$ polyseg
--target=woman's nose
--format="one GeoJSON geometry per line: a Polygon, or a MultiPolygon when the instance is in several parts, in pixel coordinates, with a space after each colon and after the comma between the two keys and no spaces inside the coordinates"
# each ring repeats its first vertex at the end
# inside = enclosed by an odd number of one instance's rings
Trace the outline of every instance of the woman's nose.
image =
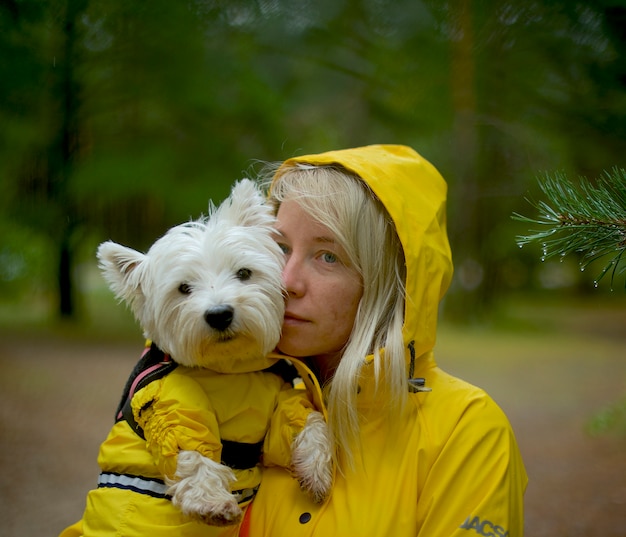
{"type": "Polygon", "coordinates": [[[285,263],[282,274],[283,283],[289,296],[301,296],[304,292],[305,287],[301,265],[296,258],[293,254],[288,256],[285,263]]]}

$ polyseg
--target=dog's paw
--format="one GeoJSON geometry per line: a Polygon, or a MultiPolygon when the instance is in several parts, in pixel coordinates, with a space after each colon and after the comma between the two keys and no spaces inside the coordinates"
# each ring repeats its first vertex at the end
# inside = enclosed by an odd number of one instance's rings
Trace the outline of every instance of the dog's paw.
{"type": "Polygon", "coordinates": [[[238,523],[242,515],[242,511],[238,504],[236,499],[230,492],[230,484],[236,479],[231,469],[208,458],[194,451],[181,451],[178,456],[177,467],[175,479],[165,479],[169,487],[168,492],[172,497],[172,503],[187,516],[213,526],[224,526],[238,523]]]}
{"type": "Polygon", "coordinates": [[[321,503],[329,496],[332,484],[333,475],[332,458],[332,443],[328,427],[321,413],[314,411],[308,415],[304,429],[296,437],[292,446],[292,466],[295,476],[303,490],[317,503],[321,503]]]}
{"type": "Polygon", "coordinates": [[[224,503],[218,511],[214,511],[204,514],[199,514],[195,518],[206,524],[213,526],[225,526],[234,525],[240,522],[243,512],[236,502],[230,502],[224,503]]]}

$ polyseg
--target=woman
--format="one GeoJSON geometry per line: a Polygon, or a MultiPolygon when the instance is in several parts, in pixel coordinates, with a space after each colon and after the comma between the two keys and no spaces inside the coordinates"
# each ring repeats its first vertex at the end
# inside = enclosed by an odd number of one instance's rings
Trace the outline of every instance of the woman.
{"type": "Polygon", "coordinates": [[[274,175],[269,195],[277,210],[277,239],[286,255],[284,281],[288,295],[283,331],[278,350],[296,360],[310,389],[327,416],[334,435],[337,469],[330,499],[318,506],[302,493],[297,482],[283,470],[274,467],[265,471],[262,484],[240,530],[240,536],[429,536],[521,536],[523,532],[523,493],[528,479],[508,419],[485,392],[439,370],[433,356],[439,302],[450,284],[452,265],[445,220],[446,183],[433,166],[407,146],[371,146],[288,159],[274,175]]]}
{"type": "MultiPolygon", "coordinates": [[[[330,498],[319,505],[302,492],[296,480],[266,457],[262,484],[240,527],[205,528],[206,535],[269,537],[326,536],[423,537],[518,537],[523,535],[523,492],[528,481],[510,424],[502,412],[485,392],[447,374],[437,367],[432,352],[435,342],[438,306],[451,280],[452,264],[445,223],[446,183],[434,167],[411,149],[403,146],[370,146],[289,159],[276,172],[269,194],[277,213],[276,239],[287,257],[283,277],[288,297],[279,351],[293,360],[318,407],[326,414],[334,436],[336,470],[330,498]]],[[[80,521],[62,537],[82,534],[80,521]]],[[[270,434],[266,442],[274,442],[281,431],[270,434]]]]}

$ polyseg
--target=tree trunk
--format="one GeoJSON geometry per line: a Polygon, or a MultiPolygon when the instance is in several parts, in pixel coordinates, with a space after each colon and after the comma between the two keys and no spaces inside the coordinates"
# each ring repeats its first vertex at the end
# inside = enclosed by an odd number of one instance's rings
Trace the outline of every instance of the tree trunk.
{"type": "Polygon", "coordinates": [[[75,312],[72,272],[72,253],[68,237],[64,237],[61,241],[59,255],[58,278],[59,306],[59,313],[62,318],[70,318],[74,316],[75,312]]]}
{"type": "Polygon", "coordinates": [[[455,14],[451,47],[450,75],[452,87],[452,104],[454,115],[453,134],[455,187],[450,193],[450,223],[449,230],[455,262],[455,292],[448,297],[446,304],[446,311],[451,318],[476,318],[480,306],[478,298],[481,283],[479,255],[480,238],[478,224],[478,194],[480,190],[478,174],[478,162],[479,142],[476,122],[477,110],[475,51],[471,0],[456,0],[453,4],[455,14]]]}
{"type": "Polygon", "coordinates": [[[68,188],[73,169],[74,162],[79,152],[79,98],[80,88],[75,72],[76,62],[79,61],[77,52],[78,40],[77,21],[87,4],[87,0],[67,0],[65,16],[62,25],[60,53],[55,66],[55,78],[53,86],[53,99],[58,99],[60,116],[58,121],[59,129],[51,151],[51,172],[53,179],[52,195],[60,209],[60,228],[57,236],[59,257],[58,262],[58,314],[63,318],[71,318],[75,316],[75,299],[73,273],[75,240],[74,236],[78,224],[77,213],[68,188]]]}

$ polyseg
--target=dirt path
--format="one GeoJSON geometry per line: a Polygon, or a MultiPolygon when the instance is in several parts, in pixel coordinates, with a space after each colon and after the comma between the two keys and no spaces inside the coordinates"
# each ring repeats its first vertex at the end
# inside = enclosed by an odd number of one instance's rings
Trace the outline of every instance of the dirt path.
{"type": "MultiPolygon", "coordinates": [[[[526,496],[526,537],[624,537],[626,533],[626,437],[593,438],[585,433],[585,425],[601,408],[626,393],[626,340],[617,338],[596,337],[581,329],[570,336],[566,346],[547,336],[496,336],[486,333],[463,333],[443,331],[437,349],[438,361],[443,368],[487,389],[509,416],[514,426],[531,480],[526,496]]],[[[108,430],[121,388],[138,354],[140,342],[131,344],[109,343],[95,345],[50,338],[14,338],[5,334],[0,341],[0,495],[0,520],[4,521],[2,535],[26,537],[56,536],[63,527],[81,516],[86,492],[93,484],[97,474],[96,458],[98,446],[108,430]]]]}

